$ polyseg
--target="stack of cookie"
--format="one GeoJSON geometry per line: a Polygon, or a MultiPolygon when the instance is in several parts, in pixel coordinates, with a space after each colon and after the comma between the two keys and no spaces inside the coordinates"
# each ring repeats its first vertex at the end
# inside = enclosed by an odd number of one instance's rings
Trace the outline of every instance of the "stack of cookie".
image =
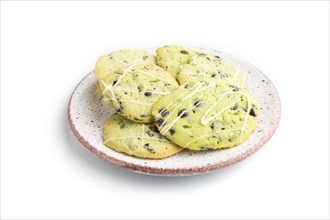
{"type": "Polygon", "coordinates": [[[101,57],[96,64],[95,72],[99,82],[99,92],[104,101],[112,105],[116,110],[117,114],[112,115],[104,125],[104,144],[114,150],[138,157],[158,159],[170,156],[184,149],[197,150],[228,148],[236,146],[247,140],[256,128],[256,117],[260,111],[258,105],[247,89],[247,85],[243,76],[238,69],[218,56],[197,52],[191,49],[178,46],[164,46],[156,50],[157,57],[143,50],[131,49],[116,51],[101,57]]]}

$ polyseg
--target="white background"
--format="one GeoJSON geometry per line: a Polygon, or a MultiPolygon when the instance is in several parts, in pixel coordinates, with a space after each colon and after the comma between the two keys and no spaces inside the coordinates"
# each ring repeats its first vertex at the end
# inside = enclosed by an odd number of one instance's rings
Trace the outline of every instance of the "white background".
{"type": "Polygon", "coordinates": [[[329,2],[258,2],[71,2],[7,2],[1,2],[1,218],[8,219],[14,218],[35,219],[58,218],[204,218],[293,218],[302,219],[329,218],[329,2]],[[282,102],[282,118],[279,128],[273,137],[263,148],[250,158],[228,168],[211,174],[180,178],[171,178],[148,176],[129,172],[111,165],[94,156],[80,145],[71,134],[66,121],[66,110],[70,95],[77,83],[92,69],[98,56],[113,50],[130,47],[137,48],[159,47],[167,44],[177,44],[222,50],[243,58],[261,69],[273,82],[279,91],[282,102]]]}

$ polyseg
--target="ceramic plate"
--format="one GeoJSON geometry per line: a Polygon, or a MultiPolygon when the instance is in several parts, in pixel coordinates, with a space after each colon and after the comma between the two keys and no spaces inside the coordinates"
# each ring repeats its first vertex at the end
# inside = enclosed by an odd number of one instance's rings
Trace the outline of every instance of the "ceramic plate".
{"type": "MultiPolygon", "coordinates": [[[[97,80],[93,71],[86,75],[75,89],[71,97],[68,108],[68,118],[70,126],[74,134],[83,145],[94,154],[112,164],[134,171],[148,174],[174,176],[191,175],[206,173],[223,168],[238,162],[251,155],[263,146],[271,137],[274,133],[278,125],[281,112],[281,106],[279,96],[272,82],[259,70],[250,64],[238,59],[231,55],[218,51],[203,49],[196,49],[197,51],[209,53],[220,56],[227,60],[240,69],[245,76],[252,94],[261,106],[261,113],[257,118],[258,128],[246,142],[234,148],[220,150],[200,151],[196,151],[184,150],[173,156],[161,160],[147,159],[142,159],[119,153],[108,148],[104,145],[102,140],[103,132],[102,127],[107,118],[114,113],[114,109],[104,104],[96,93],[97,80]]],[[[148,51],[154,54],[154,49],[148,51]]]]}

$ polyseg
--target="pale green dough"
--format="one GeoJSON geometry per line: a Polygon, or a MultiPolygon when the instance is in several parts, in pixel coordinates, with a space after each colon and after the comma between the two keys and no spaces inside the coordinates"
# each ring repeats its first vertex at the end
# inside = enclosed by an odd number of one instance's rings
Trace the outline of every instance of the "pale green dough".
{"type": "Polygon", "coordinates": [[[172,45],[168,45],[157,49],[156,51],[157,55],[156,57],[157,65],[161,66],[163,68],[171,73],[174,78],[176,78],[182,67],[182,65],[189,63],[192,58],[196,55],[196,52],[191,49],[180,46],[172,45]]]}
{"type": "Polygon", "coordinates": [[[114,114],[108,119],[104,125],[104,134],[103,139],[106,146],[116,151],[142,158],[161,159],[172,155],[182,150],[182,148],[172,143],[158,132],[157,127],[153,124],[142,124],[134,122],[123,117],[117,114],[114,114]]]}
{"type": "MultiPolygon", "coordinates": [[[[105,75],[101,78],[99,78],[100,89],[103,95],[103,100],[111,104],[116,110],[121,115],[136,122],[143,123],[149,123],[153,121],[153,118],[151,114],[151,109],[153,105],[159,98],[172,92],[178,85],[177,81],[171,76],[171,74],[155,64],[151,62],[145,62],[143,59],[136,62],[129,63],[120,68],[116,67],[112,67],[117,71],[109,71],[103,74],[101,70],[101,75],[105,75]]],[[[99,59],[97,66],[102,67],[104,63],[108,64],[108,60],[101,62],[99,59]]],[[[128,52],[128,54],[125,60],[133,60],[128,52]]],[[[112,57],[120,60],[120,57],[115,57],[112,52],[112,57]]],[[[133,51],[131,56],[135,56],[133,51]]]]}
{"type": "Polygon", "coordinates": [[[234,147],[247,140],[255,129],[257,125],[255,117],[259,114],[259,108],[257,103],[245,89],[240,89],[228,83],[213,82],[212,80],[204,80],[199,82],[184,84],[170,94],[159,99],[155,104],[152,110],[152,114],[155,118],[155,123],[158,127],[160,132],[177,145],[194,150],[214,149],[234,147]]]}
{"type": "Polygon", "coordinates": [[[211,79],[214,81],[219,81],[220,83],[223,81],[227,81],[237,87],[242,88],[247,88],[246,82],[242,74],[239,69],[229,63],[225,60],[218,56],[209,54],[202,53],[198,53],[198,55],[193,58],[188,64],[184,64],[180,72],[177,77],[178,82],[181,84],[192,82],[207,78],[211,79]]]}
{"type": "Polygon", "coordinates": [[[155,58],[155,56],[147,52],[148,51],[133,49],[123,49],[125,50],[120,50],[109,53],[111,54],[104,55],[99,58],[96,63],[95,69],[95,73],[99,80],[101,80],[114,72],[121,71],[126,68],[133,64],[137,64],[141,65],[153,63],[154,64],[156,63],[155,58]]]}

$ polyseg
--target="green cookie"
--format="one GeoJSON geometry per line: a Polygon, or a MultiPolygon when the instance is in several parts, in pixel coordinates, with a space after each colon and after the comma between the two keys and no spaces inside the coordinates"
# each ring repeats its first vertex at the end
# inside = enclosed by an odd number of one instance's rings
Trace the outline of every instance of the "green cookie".
{"type": "Polygon", "coordinates": [[[170,46],[165,46],[157,49],[156,51],[157,55],[156,57],[157,65],[161,66],[163,68],[171,73],[174,78],[176,78],[181,69],[183,64],[189,63],[192,58],[196,55],[196,52],[188,48],[185,48],[181,46],[172,45],[170,46]]]}
{"type": "Polygon", "coordinates": [[[108,119],[104,125],[104,144],[108,147],[116,151],[142,158],[146,158],[159,159],[167,157],[177,153],[184,149],[172,143],[158,132],[157,127],[153,124],[142,124],[136,123],[121,116],[117,114],[114,114],[108,119]]]}
{"type": "Polygon", "coordinates": [[[245,89],[241,89],[231,84],[224,82],[221,83],[206,79],[198,82],[184,84],[175,90],[170,94],[161,98],[157,101],[152,109],[152,114],[155,118],[155,122],[160,132],[174,143],[182,147],[197,150],[228,148],[236,146],[242,143],[248,139],[257,126],[255,117],[259,114],[259,108],[256,102],[245,89]]]}
{"type": "Polygon", "coordinates": [[[232,84],[239,88],[248,88],[244,78],[239,69],[237,68],[218,56],[202,53],[198,53],[198,56],[195,56],[188,64],[184,64],[180,72],[177,77],[180,84],[184,84],[190,82],[198,81],[202,79],[209,78],[215,81],[219,81],[220,83],[223,81],[227,81],[232,84]]]}

